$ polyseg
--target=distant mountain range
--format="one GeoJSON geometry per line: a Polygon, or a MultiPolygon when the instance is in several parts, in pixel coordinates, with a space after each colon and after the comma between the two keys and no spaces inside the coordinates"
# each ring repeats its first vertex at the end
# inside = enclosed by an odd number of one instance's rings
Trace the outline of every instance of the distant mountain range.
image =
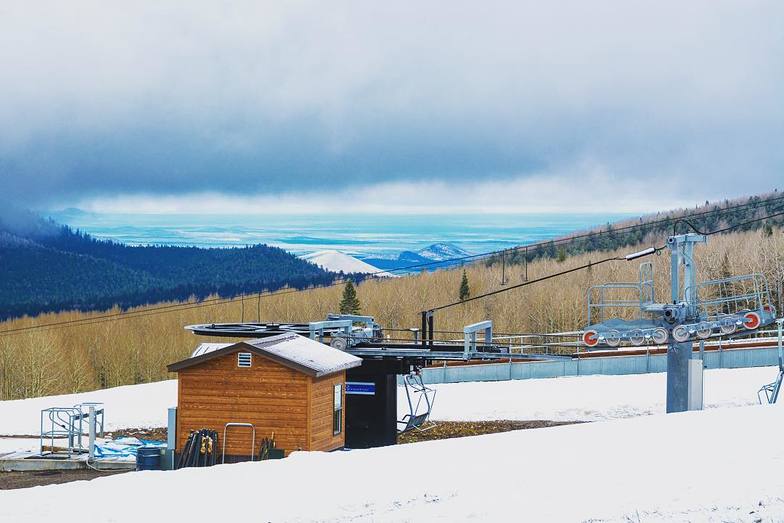
{"type": "Polygon", "coordinates": [[[396,277],[393,274],[380,271],[380,269],[365,262],[353,256],[334,250],[326,250],[300,256],[300,258],[316,265],[327,271],[349,273],[368,274],[372,274],[377,277],[396,277]]]}
{"type": "Polygon", "coordinates": [[[411,269],[399,272],[416,272],[420,270],[429,270],[451,266],[459,262],[448,261],[469,256],[469,252],[453,244],[447,243],[436,243],[417,251],[403,251],[395,257],[369,257],[361,259],[366,263],[383,270],[393,270],[410,268],[411,269]]]}
{"type": "Polygon", "coordinates": [[[265,245],[223,249],[159,246],[134,247],[110,241],[102,241],[25,211],[3,209],[0,215],[0,319],[60,310],[104,310],[116,305],[126,307],[169,300],[183,300],[193,296],[200,298],[213,294],[228,296],[277,289],[287,286],[299,288],[333,282],[337,275],[298,258],[282,249],[265,245]]]}

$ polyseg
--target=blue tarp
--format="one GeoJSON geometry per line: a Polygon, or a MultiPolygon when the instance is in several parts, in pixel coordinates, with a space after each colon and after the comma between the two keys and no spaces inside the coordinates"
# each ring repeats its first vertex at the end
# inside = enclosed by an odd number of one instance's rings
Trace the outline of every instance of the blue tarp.
{"type": "Polygon", "coordinates": [[[144,440],[132,437],[124,437],[95,444],[95,457],[99,459],[111,459],[129,461],[135,461],[138,448],[143,446],[148,447],[158,447],[162,448],[166,447],[166,443],[158,441],[144,440]]]}

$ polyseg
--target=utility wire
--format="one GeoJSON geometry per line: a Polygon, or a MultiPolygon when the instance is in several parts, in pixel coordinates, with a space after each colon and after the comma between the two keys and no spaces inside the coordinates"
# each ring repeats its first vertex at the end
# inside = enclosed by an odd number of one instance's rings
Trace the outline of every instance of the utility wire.
{"type": "MultiPolygon", "coordinates": [[[[503,253],[526,249],[535,251],[546,246],[567,243],[590,236],[599,237],[608,234],[649,227],[675,220],[674,227],[680,222],[687,223],[693,230],[698,231],[686,218],[676,218],[669,217],[638,224],[634,224],[610,230],[590,232],[555,240],[544,241],[534,244],[522,245],[511,248],[437,261],[420,263],[394,269],[376,271],[368,274],[366,279],[382,277],[384,273],[390,273],[435,265],[471,260],[475,261],[503,253]]],[[[173,311],[186,310],[224,304],[233,301],[236,297],[224,298],[219,297],[206,299],[193,304],[175,304],[151,307],[136,311],[126,311],[73,320],[69,320],[2,330],[0,335],[19,333],[38,329],[87,325],[118,319],[127,319],[161,314],[173,311]]],[[[784,201],[784,196],[689,214],[689,218],[727,212],[747,207],[758,207],[776,202],[784,201]]],[[[259,296],[268,298],[312,290],[329,288],[347,284],[347,279],[312,288],[300,289],[288,289],[259,296]]],[[[487,294],[433,309],[437,310],[517,288],[549,278],[545,277],[495,291],[487,294]]],[[[727,231],[739,227],[783,215],[784,212],[780,212],[748,221],[705,234],[709,235],[727,231]]],[[[596,265],[614,259],[605,259],[592,265],[596,265]]],[[[566,273],[586,268],[590,265],[565,272],[566,273]]]]}
{"type": "Polygon", "coordinates": [[[767,220],[773,218],[780,216],[784,216],[784,211],[780,211],[766,216],[754,219],[743,222],[707,233],[707,235],[711,235],[725,232],[748,225],[754,223],[767,220]]]}
{"type": "MultiPolygon", "coordinates": [[[[547,240],[536,243],[520,245],[504,249],[477,254],[458,257],[440,261],[425,262],[395,269],[381,270],[370,274],[371,276],[385,272],[389,273],[402,271],[439,264],[450,263],[471,260],[476,260],[506,253],[524,250],[535,251],[550,245],[558,245],[593,236],[598,237],[641,228],[653,227],[661,224],[676,221],[673,225],[673,234],[675,234],[675,226],[680,222],[685,222],[694,228],[685,218],[676,218],[671,216],[665,218],[627,225],[609,230],[594,231],[552,240],[547,240]]],[[[719,214],[747,207],[757,207],[778,203],[784,203],[784,196],[764,200],[735,205],[687,214],[688,218],[702,217],[713,214],[719,214]]]]}
{"type": "MultiPolygon", "coordinates": [[[[509,287],[496,290],[455,302],[433,308],[425,312],[434,312],[455,306],[464,304],[471,301],[477,300],[543,281],[558,277],[613,261],[621,261],[627,258],[617,256],[603,259],[597,262],[590,262],[587,264],[544,276],[539,278],[520,283],[509,287]]],[[[648,255],[659,251],[660,247],[648,253],[648,255]]]]}
{"type": "MultiPolygon", "coordinates": [[[[498,294],[560,276],[612,261],[617,261],[635,259],[662,251],[664,246],[653,248],[648,252],[642,251],[636,255],[630,255],[630,257],[612,257],[604,259],[594,263],[590,263],[577,267],[518,284],[513,286],[496,290],[463,300],[436,307],[423,312],[434,312],[498,294]]],[[[684,222],[693,230],[699,234],[708,236],[725,232],[758,222],[763,221],[780,216],[784,216],[784,211],[766,215],[766,216],[749,220],[723,228],[708,232],[702,232],[686,219],[678,219],[673,226],[674,231],[678,222],[684,222]]]]}

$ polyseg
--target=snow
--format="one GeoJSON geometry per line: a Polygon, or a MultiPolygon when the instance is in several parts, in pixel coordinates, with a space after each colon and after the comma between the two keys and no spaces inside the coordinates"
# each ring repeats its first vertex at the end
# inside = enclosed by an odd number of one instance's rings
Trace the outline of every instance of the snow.
{"type": "Polygon", "coordinates": [[[466,256],[470,254],[468,252],[454,245],[446,243],[436,243],[417,251],[418,255],[434,261],[443,261],[466,256]]]}
{"type": "Polygon", "coordinates": [[[261,350],[306,367],[316,372],[318,377],[361,365],[362,359],[319,342],[294,333],[288,333],[277,336],[254,340],[244,342],[261,350]]]}
{"type": "MultiPolygon", "coordinates": [[[[666,381],[665,373],[617,376],[602,375],[493,382],[476,382],[435,385],[437,393],[432,420],[469,420],[474,421],[504,419],[514,420],[597,421],[663,413],[666,381]]],[[[127,386],[76,394],[0,402],[0,435],[36,435],[39,431],[40,410],[54,406],[71,406],[81,402],[102,401],[106,407],[105,419],[107,429],[166,426],[168,408],[176,405],[177,383],[175,379],[161,382],[127,386]]],[[[762,385],[774,381],[778,367],[709,370],[705,372],[705,408],[752,405],[757,403],[756,392],[762,385]]],[[[407,408],[404,389],[398,388],[398,407],[402,417],[407,408]]]]}
{"type": "Polygon", "coordinates": [[[336,272],[373,274],[379,277],[395,277],[396,275],[381,270],[367,263],[352,256],[333,250],[321,251],[301,256],[300,258],[319,266],[323,269],[336,272]]]}
{"type": "MultiPolygon", "coordinates": [[[[38,437],[32,438],[6,438],[0,437],[0,455],[13,452],[32,451],[36,452],[40,450],[40,440],[38,437]]],[[[58,439],[54,441],[58,444],[62,441],[58,439]]]]}
{"type": "Polygon", "coordinates": [[[330,453],[299,452],[284,460],[220,466],[171,472],[138,472],[73,483],[0,492],[0,521],[135,522],[153,519],[161,521],[340,521],[650,521],[654,520],[753,521],[765,516],[780,521],[784,512],[784,473],[784,447],[776,443],[784,410],[768,405],[654,416],[395,446],[368,450],[330,453]],[[84,511],[62,510],[75,500],[90,498],[84,511]]]}
{"type": "MultiPolygon", "coordinates": [[[[439,385],[433,419],[500,419],[600,420],[592,423],[335,453],[296,452],[284,460],[165,472],[139,472],[65,484],[0,492],[0,521],[134,522],[148,519],[202,521],[229,520],[320,521],[753,521],[784,520],[784,448],[777,443],[784,419],[784,406],[755,405],[758,387],[775,379],[777,367],[706,371],[705,411],[664,415],[665,375],[593,376],[517,381],[439,385]],[[204,491],[212,499],[247,500],[233,503],[183,502],[204,491]],[[90,499],[89,511],[62,511],[74,499],[90,499]],[[129,493],[144,503],[128,503],[129,493]]],[[[40,408],[90,401],[104,401],[108,428],[165,425],[167,408],[176,402],[176,380],[71,395],[0,402],[0,432],[7,434],[35,434],[40,408]]],[[[12,450],[38,441],[0,438],[0,451],[12,450]]]]}
{"type": "MultiPolygon", "coordinates": [[[[595,421],[665,413],[666,373],[647,374],[614,376],[598,375],[544,379],[472,383],[441,384],[433,386],[437,391],[432,420],[520,420],[595,421]]],[[[704,374],[704,406],[708,409],[758,404],[757,392],[762,385],[772,382],[777,375],[778,367],[706,370],[704,374]]],[[[399,396],[399,406],[405,399],[399,396]]]]}
{"type": "Polygon", "coordinates": [[[177,380],[169,380],[159,382],[118,387],[82,393],[6,401],[0,401],[0,435],[37,435],[40,431],[40,410],[51,407],[69,407],[82,402],[104,402],[105,430],[110,431],[122,428],[139,427],[166,427],[167,409],[177,405],[177,380]]]}
{"type": "Polygon", "coordinates": [[[192,354],[191,358],[225,349],[232,351],[239,352],[248,346],[255,348],[259,352],[284,361],[280,363],[288,362],[312,370],[317,378],[362,365],[362,359],[343,351],[294,333],[286,333],[265,338],[246,340],[242,342],[230,343],[224,343],[200,344],[192,354]]]}
{"type": "Polygon", "coordinates": [[[192,352],[191,357],[195,357],[204,354],[218,350],[220,350],[233,344],[231,343],[202,343],[192,352]]]}
{"type": "MultiPolygon", "coordinates": [[[[164,442],[150,441],[143,441],[136,438],[128,437],[114,439],[96,437],[95,454],[98,459],[116,461],[135,461],[138,447],[143,445],[150,446],[166,446],[164,442]]],[[[0,437],[0,455],[18,452],[39,452],[41,440],[37,437],[19,438],[6,438],[0,437]]],[[[68,439],[58,438],[54,440],[54,447],[64,447],[68,446],[68,439]]],[[[43,442],[46,447],[51,444],[52,440],[47,438],[43,442]]],[[[87,434],[84,434],[83,444],[87,446],[87,434]]]]}

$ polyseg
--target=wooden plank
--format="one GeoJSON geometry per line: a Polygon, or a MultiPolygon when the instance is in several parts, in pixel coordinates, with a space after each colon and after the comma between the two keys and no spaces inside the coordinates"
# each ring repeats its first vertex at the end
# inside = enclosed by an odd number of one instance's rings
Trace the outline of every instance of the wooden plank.
{"type": "Polygon", "coordinates": [[[306,399],[309,401],[306,401],[306,428],[305,432],[306,440],[309,450],[310,446],[312,431],[312,402],[308,400],[312,397],[313,383],[313,379],[308,379],[307,382],[306,399]]]}
{"type": "Polygon", "coordinates": [[[276,407],[274,406],[291,407],[308,407],[307,397],[256,397],[238,394],[236,397],[228,396],[220,397],[203,395],[197,396],[186,396],[182,398],[182,403],[186,403],[195,405],[204,404],[228,406],[239,405],[241,406],[254,405],[276,407]]]}
{"type": "Polygon", "coordinates": [[[182,418],[184,422],[198,422],[207,423],[213,420],[225,419],[235,422],[261,422],[268,423],[277,422],[288,425],[297,426],[302,426],[305,431],[306,414],[293,414],[283,417],[274,413],[240,412],[218,412],[190,413],[182,418]]]}
{"type": "Polygon", "coordinates": [[[312,419],[311,418],[312,427],[310,435],[311,450],[332,450],[344,446],[345,438],[344,434],[345,424],[345,416],[342,421],[341,434],[333,435],[333,403],[334,385],[339,384],[343,385],[343,414],[345,414],[345,372],[327,377],[314,381],[311,397],[312,419]]]}
{"type": "Polygon", "coordinates": [[[267,377],[262,375],[246,376],[229,376],[224,377],[216,376],[203,377],[196,379],[189,377],[183,378],[183,383],[192,386],[207,386],[210,384],[220,387],[231,386],[250,386],[254,387],[267,386],[285,386],[298,389],[305,389],[305,382],[284,378],[276,379],[267,377]]]}
{"type": "Polygon", "coordinates": [[[299,390],[283,388],[264,388],[260,389],[248,388],[220,387],[209,387],[205,388],[199,387],[186,387],[185,395],[190,397],[207,395],[210,396],[223,396],[229,394],[235,395],[241,394],[245,397],[253,398],[278,397],[278,395],[286,397],[296,397],[307,398],[307,393],[306,389],[299,390]]]}

